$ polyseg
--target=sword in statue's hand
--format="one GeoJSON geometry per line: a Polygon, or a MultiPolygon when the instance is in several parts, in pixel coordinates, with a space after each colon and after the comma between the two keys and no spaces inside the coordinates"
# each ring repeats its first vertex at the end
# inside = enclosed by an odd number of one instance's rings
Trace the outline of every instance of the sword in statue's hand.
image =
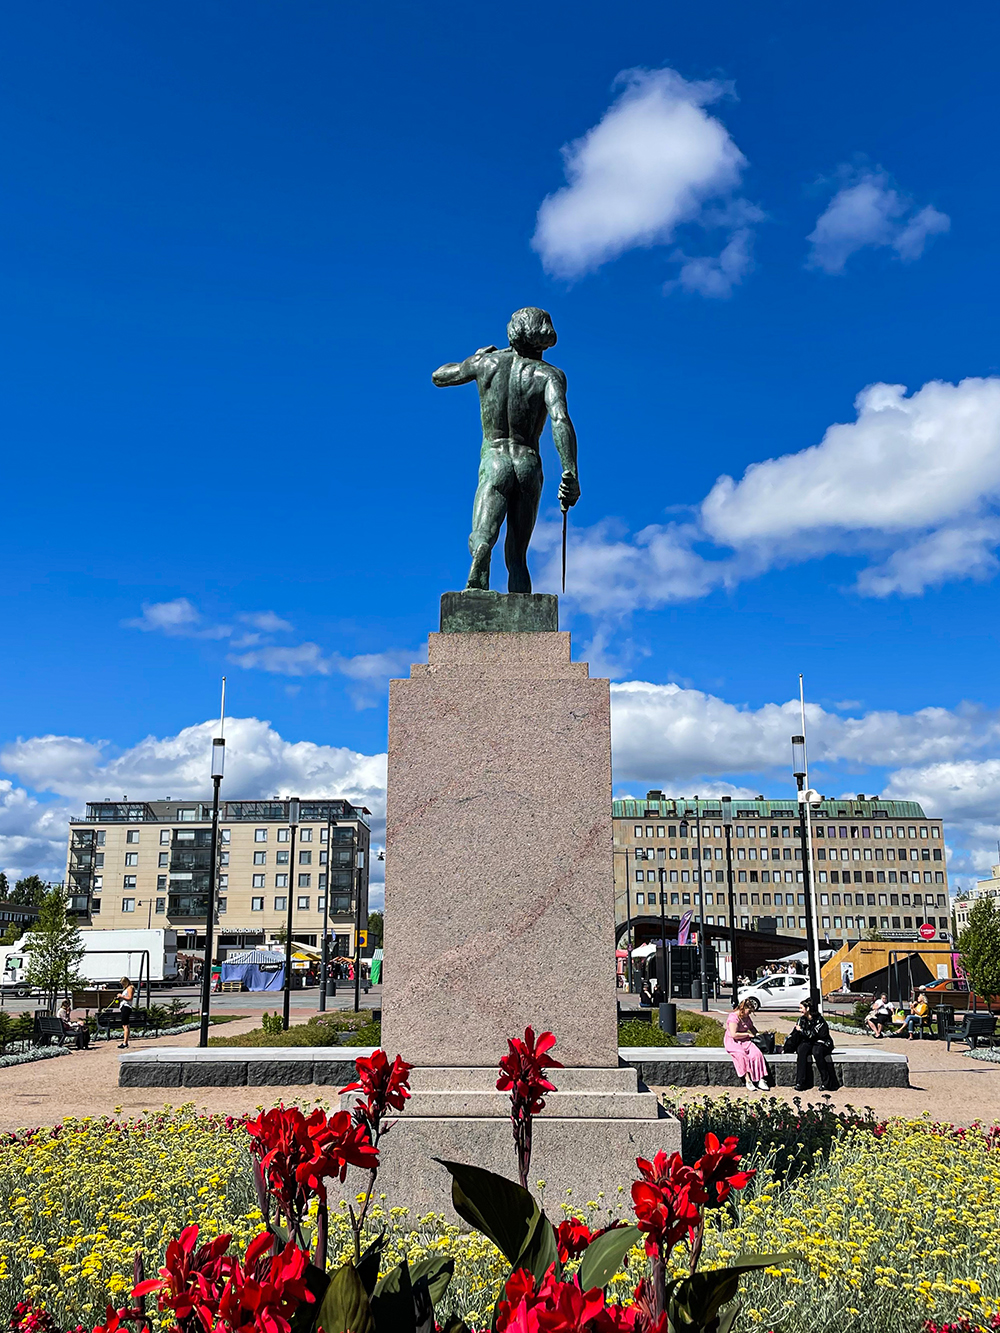
{"type": "Polygon", "coordinates": [[[566,573],[568,508],[564,502],[561,506],[562,514],[562,592],[565,593],[566,589],[566,573]]]}

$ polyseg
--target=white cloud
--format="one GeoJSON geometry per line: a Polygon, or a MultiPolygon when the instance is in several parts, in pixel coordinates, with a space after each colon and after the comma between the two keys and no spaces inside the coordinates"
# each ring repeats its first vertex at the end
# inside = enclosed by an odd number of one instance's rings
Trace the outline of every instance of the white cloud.
{"type": "MultiPolygon", "coordinates": [[[[903,262],[910,262],[920,257],[930,236],[949,231],[950,223],[948,216],[929,205],[915,212],[913,202],[894,188],[887,174],[880,169],[849,173],[849,181],[833,197],[808,238],[811,248],[808,264],[831,274],[842,274],[851,255],[866,247],[891,247],[903,262]]],[[[847,169],[841,169],[841,176],[847,175],[847,169]]]]}
{"type": "Polygon", "coordinates": [[[315,675],[323,676],[342,675],[354,683],[347,691],[357,708],[368,708],[378,702],[390,678],[408,674],[409,664],[426,657],[426,645],[412,653],[405,650],[347,656],[335,653],[325,655],[319,645],[310,642],[289,646],[267,646],[244,653],[231,655],[229,660],[247,670],[255,669],[276,674],[297,677],[315,675]]]}
{"type": "MultiPolygon", "coordinates": [[[[614,519],[570,530],[567,593],[587,613],[610,618],[704,596],[717,588],[731,588],[774,567],[835,553],[866,557],[870,562],[858,575],[856,590],[864,596],[915,595],[953,579],[988,579],[1000,568],[995,552],[1000,540],[1000,377],[967,379],[955,384],[932,380],[907,397],[905,386],[878,383],[857,396],[855,421],[830,425],[820,442],[795,453],[750,464],[739,481],[722,475],[688,520],[649,525],[633,535],[614,519]]],[[[537,529],[536,549],[545,557],[539,586],[559,586],[559,525],[543,521],[537,529]]]]}
{"type": "MultiPolygon", "coordinates": [[[[703,109],[731,91],[730,86],[714,81],[690,82],[671,69],[634,69],[618,76],[624,89],[596,126],[563,149],[567,185],[542,201],[532,242],[548,272],[564,278],[578,277],[636,247],[649,247],[670,242],[684,223],[710,227],[724,223],[725,206],[732,205],[747,161],[720,120],[703,109]],[[709,206],[722,203],[722,214],[711,215],[709,206]]],[[[749,237],[731,240],[717,260],[687,260],[681,281],[689,290],[722,296],[743,276],[749,264],[749,237]]]]}
{"type": "Polygon", "coordinates": [[[676,281],[684,290],[708,297],[723,298],[731,295],[733,287],[739,284],[751,269],[753,236],[749,228],[738,228],[732,235],[717,257],[690,257],[678,251],[673,258],[684,261],[676,281]]]}
{"type": "Polygon", "coordinates": [[[219,639],[232,635],[232,627],[220,624],[207,624],[199,611],[187,598],[182,597],[170,601],[158,603],[143,603],[141,617],[122,622],[125,627],[137,629],[146,632],[161,632],[171,637],[219,639]]]}
{"type": "Polygon", "coordinates": [[[266,633],[285,632],[291,631],[294,627],[291,623],[281,618],[273,610],[239,615],[239,620],[255,629],[266,633]]]}
{"type": "MultiPolygon", "coordinates": [[[[81,814],[87,800],[118,799],[206,798],[210,787],[210,750],[218,725],[217,719],[188,727],[169,737],[148,737],[116,755],[107,742],[91,743],[80,738],[48,736],[20,739],[0,749],[0,767],[37,792],[51,793],[60,799],[46,803],[6,780],[0,778],[0,869],[61,879],[64,873],[68,818],[81,814]]],[[[253,799],[273,796],[342,797],[372,810],[373,841],[378,845],[384,837],[386,755],[367,755],[343,747],[286,741],[265,721],[254,718],[228,718],[226,724],[226,773],[222,791],[228,799],[253,799]]]]}

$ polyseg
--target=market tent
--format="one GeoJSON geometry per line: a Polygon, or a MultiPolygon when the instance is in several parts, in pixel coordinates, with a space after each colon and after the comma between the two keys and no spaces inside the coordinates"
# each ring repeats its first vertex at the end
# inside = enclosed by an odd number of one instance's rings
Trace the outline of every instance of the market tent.
{"type": "MultiPolygon", "coordinates": [[[[779,963],[800,962],[804,963],[808,961],[808,951],[804,949],[797,952],[791,953],[775,959],[767,960],[770,963],[779,963]]],[[[831,949],[820,948],[819,953],[821,962],[824,963],[832,957],[835,951],[831,949]]]]}
{"type": "Polygon", "coordinates": [[[221,966],[221,982],[238,981],[252,991],[282,990],[284,985],[284,957],[281,953],[262,950],[232,952],[221,966]]]}
{"type": "Polygon", "coordinates": [[[370,977],[372,985],[380,983],[383,960],[383,949],[377,946],[373,951],[370,968],[370,977]]]}

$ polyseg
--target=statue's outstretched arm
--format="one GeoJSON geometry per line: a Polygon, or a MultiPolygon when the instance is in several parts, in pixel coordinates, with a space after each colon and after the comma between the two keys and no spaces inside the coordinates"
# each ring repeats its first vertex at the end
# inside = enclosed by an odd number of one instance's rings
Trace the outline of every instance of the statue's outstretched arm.
{"type": "Polygon", "coordinates": [[[554,373],[550,373],[546,380],[545,400],[551,423],[553,440],[562,465],[562,476],[558,494],[561,507],[568,508],[575,504],[580,496],[577,460],[577,440],[575,430],[569,414],[566,399],[566,381],[563,373],[553,368],[554,373]]]}
{"type": "Polygon", "coordinates": [[[476,380],[476,363],[479,358],[488,353],[494,352],[498,349],[492,345],[479,350],[461,363],[446,363],[432,373],[432,382],[439,387],[446,387],[468,383],[476,380]]]}

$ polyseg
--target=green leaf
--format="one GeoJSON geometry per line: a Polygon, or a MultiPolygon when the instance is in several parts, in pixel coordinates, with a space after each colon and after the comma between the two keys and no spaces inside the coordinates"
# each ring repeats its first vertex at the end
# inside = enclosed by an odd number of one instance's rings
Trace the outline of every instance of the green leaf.
{"type": "Polygon", "coordinates": [[[525,1269],[533,1274],[537,1282],[542,1279],[550,1266],[555,1265],[557,1279],[562,1275],[554,1229],[544,1213],[540,1212],[516,1260],[511,1267],[515,1269],[525,1269]]]}
{"type": "Polygon", "coordinates": [[[376,1333],[376,1325],[365,1289],[358,1274],[349,1261],[335,1273],[328,1287],[322,1303],[316,1315],[315,1326],[322,1329],[324,1333],[376,1333]]]}
{"type": "Polygon", "coordinates": [[[435,1255],[420,1261],[412,1266],[410,1270],[411,1280],[414,1286],[422,1279],[426,1279],[432,1304],[437,1305],[445,1293],[454,1273],[455,1262],[453,1258],[445,1258],[435,1255]]]}
{"type": "MultiPolygon", "coordinates": [[[[789,1253],[766,1255],[747,1254],[738,1257],[728,1267],[699,1272],[671,1284],[667,1305],[667,1310],[670,1333],[677,1333],[709,1330],[713,1333],[720,1333],[724,1325],[721,1318],[717,1321],[720,1309],[735,1299],[741,1276],[745,1273],[775,1266],[783,1266],[799,1257],[789,1253]]],[[[732,1321],[727,1311],[726,1320],[732,1321]]]]}
{"type": "Polygon", "coordinates": [[[642,1233],[637,1226],[625,1226],[610,1229],[593,1240],[584,1252],[578,1272],[581,1288],[585,1291],[595,1288],[607,1286],[614,1274],[620,1270],[623,1260],[630,1249],[642,1239],[642,1233]]]}
{"type": "Polygon", "coordinates": [[[416,1323],[413,1292],[409,1267],[405,1259],[379,1280],[371,1301],[371,1308],[378,1333],[415,1333],[416,1323]]]}
{"type": "Polygon", "coordinates": [[[454,1316],[442,1327],[442,1333],[471,1333],[466,1323],[458,1317],[454,1316]]]}
{"type": "Polygon", "coordinates": [[[519,1258],[541,1215],[536,1202],[528,1191],[506,1178],[480,1168],[464,1164],[435,1159],[447,1168],[453,1179],[452,1193],[454,1209],[462,1218],[496,1244],[512,1266],[517,1266],[519,1258]]]}
{"type": "Polygon", "coordinates": [[[373,1294],[378,1281],[380,1264],[386,1232],[384,1229],[371,1243],[362,1254],[360,1261],[356,1266],[356,1270],[369,1297],[373,1294]]]}

